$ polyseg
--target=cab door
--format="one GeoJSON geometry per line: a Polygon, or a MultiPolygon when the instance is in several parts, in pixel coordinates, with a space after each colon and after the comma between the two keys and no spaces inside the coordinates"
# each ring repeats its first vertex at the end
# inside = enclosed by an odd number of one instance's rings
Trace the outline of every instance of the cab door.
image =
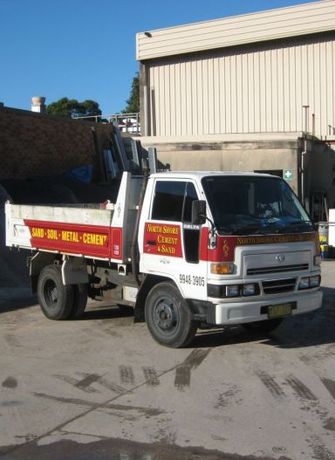
{"type": "Polygon", "coordinates": [[[173,279],[185,297],[202,299],[206,297],[205,288],[207,272],[207,264],[200,261],[200,236],[201,226],[192,225],[191,220],[192,201],[199,199],[194,182],[184,180],[171,180],[157,179],[154,188],[154,195],[151,208],[150,217],[144,224],[142,261],[141,266],[141,271],[155,273],[173,279]]]}

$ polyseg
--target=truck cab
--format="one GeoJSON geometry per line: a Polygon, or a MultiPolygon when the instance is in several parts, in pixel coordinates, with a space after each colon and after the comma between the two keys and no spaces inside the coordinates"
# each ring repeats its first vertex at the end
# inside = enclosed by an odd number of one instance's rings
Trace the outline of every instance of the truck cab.
{"type": "Polygon", "coordinates": [[[145,308],[145,315],[150,331],[159,342],[175,346],[179,339],[185,344],[194,333],[194,323],[202,322],[222,326],[242,324],[251,329],[268,331],[278,326],[285,316],[309,312],[321,306],[322,296],[320,289],[320,256],[317,235],[306,212],[286,182],[279,178],[269,175],[246,173],[199,172],[195,173],[173,173],[155,174],[150,177],[142,209],[138,237],[140,256],[140,272],[160,280],[152,289],[145,308]],[[196,210],[202,209],[200,216],[196,210]]]}

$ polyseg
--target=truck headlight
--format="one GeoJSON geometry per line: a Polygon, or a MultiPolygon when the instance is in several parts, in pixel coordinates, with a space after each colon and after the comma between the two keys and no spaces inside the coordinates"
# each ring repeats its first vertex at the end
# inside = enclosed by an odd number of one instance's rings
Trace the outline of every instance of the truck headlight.
{"type": "Polygon", "coordinates": [[[255,295],[256,293],[256,285],[254,284],[244,284],[242,288],[242,295],[244,296],[248,296],[255,295]]]}
{"type": "Polygon", "coordinates": [[[305,277],[300,280],[298,288],[301,289],[308,289],[310,286],[309,277],[305,277]]]}
{"type": "Polygon", "coordinates": [[[260,295],[260,289],[258,283],[249,284],[223,285],[219,285],[207,284],[207,293],[208,297],[221,298],[226,298],[246,296],[260,295]]]}
{"type": "Polygon", "coordinates": [[[317,276],[311,276],[310,279],[310,288],[318,287],[320,284],[321,279],[319,275],[315,275],[317,276]]]}
{"type": "Polygon", "coordinates": [[[301,278],[300,283],[299,281],[298,289],[300,289],[300,290],[312,288],[319,287],[321,280],[321,279],[320,275],[313,275],[315,276],[301,278]]]}
{"type": "Polygon", "coordinates": [[[226,286],[226,296],[229,297],[236,297],[240,295],[240,286],[238,285],[230,285],[226,286]]]}

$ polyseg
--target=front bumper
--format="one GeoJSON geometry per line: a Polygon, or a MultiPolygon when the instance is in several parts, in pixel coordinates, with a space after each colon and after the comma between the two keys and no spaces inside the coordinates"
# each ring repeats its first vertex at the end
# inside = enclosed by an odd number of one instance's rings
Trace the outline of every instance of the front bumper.
{"type": "Polygon", "coordinates": [[[262,307],[277,305],[295,302],[297,307],[292,311],[292,315],[304,314],[320,308],[322,304],[322,292],[319,290],[315,291],[282,296],[276,298],[253,301],[250,300],[242,302],[219,303],[215,303],[214,308],[215,311],[214,316],[216,325],[230,325],[248,323],[258,321],[267,320],[269,315],[261,313],[262,307]]]}

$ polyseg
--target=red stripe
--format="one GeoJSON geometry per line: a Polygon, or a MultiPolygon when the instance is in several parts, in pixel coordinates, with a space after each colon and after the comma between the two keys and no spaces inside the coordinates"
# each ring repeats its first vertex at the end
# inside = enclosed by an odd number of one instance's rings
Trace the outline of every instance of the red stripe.
{"type": "Polygon", "coordinates": [[[32,220],[24,220],[25,224],[29,227],[31,235],[31,243],[34,248],[41,249],[47,249],[57,251],[64,253],[81,254],[87,256],[106,258],[110,258],[122,260],[122,228],[88,225],[74,224],[32,220]]]}
{"type": "Polygon", "coordinates": [[[200,260],[213,262],[234,261],[234,255],[237,239],[238,238],[229,236],[230,237],[217,236],[216,247],[212,249],[208,247],[209,243],[209,230],[206,226],[201,229],[200,246],[200,260]]]}

